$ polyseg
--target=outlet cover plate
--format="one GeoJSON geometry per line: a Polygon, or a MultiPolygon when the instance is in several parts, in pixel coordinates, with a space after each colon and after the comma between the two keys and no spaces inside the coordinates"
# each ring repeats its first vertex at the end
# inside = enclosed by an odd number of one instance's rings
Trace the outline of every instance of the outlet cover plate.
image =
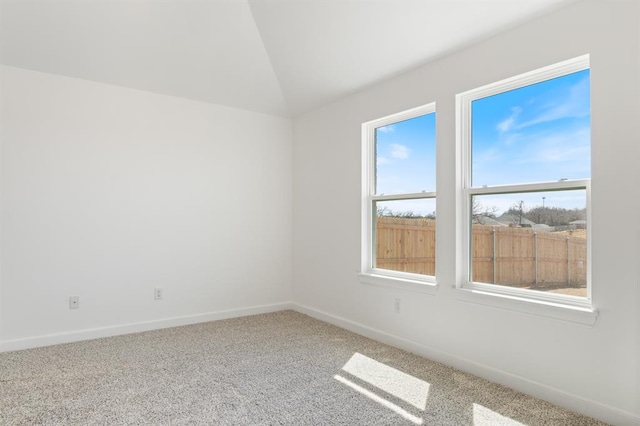
{"type": "Polygon", "coordinates": [[[69,299],[69,309],[79,309],[79,296],[70,296],[69,299]]]}

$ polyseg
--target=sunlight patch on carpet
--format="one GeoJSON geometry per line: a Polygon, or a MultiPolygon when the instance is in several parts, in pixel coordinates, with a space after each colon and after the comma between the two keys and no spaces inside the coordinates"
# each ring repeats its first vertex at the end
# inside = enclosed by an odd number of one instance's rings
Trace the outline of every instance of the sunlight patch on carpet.
{"type": "Polygon", "coordinates": [[[342,383],[365,396],[385,407],[393,411],[408,420],[417,425],[423,425],[423,419],[412,414],[395,404],[387,400],[339,375],[335,375],[333,378],[342,383]]]}
{"type": "Polygon", "coordinates": [[[483,425],[492,425],[497,424],[507,426],[525,426],[524,424],[516,421],[508,417],[506,417],[480,404],[474,403],[473,406],[473,424],[478,426],[483,425]]]}
{"type": "Polygon", "coordinates": [[[353,376],[421,410],[425,410],[426,407],[430,384],[422,380],[379,362],[359,353],[355,353],[342,369],[353,376]]]}

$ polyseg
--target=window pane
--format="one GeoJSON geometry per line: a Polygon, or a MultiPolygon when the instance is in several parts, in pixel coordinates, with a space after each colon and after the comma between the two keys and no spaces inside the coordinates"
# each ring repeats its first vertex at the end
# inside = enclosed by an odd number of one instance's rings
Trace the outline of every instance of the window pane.
{"type": "Polygon", "coordinates": [[[373,204],[376,212],[374,267],[384,269],[435,276],[435,214],[436,202],[434,198],[426,199],[377,202],[373,204]]]}
{"type": "Polygon", "coordinates": [[[381,127],[375,129],[376,171],[376,179],[375,194],[383,194],[414,193],[423,191],[435,193],[435,113],[433,113],[381,127]]]}
{"type": "Polygon", "coordinates": [[[472,263],[472,281],[582,297],[586,297],[587,269],[586,190],[572,190],[476,196],[472,196],[472,232],[471,241],[472,263]]]}
{"type": "Polygon", "coordinates": [[[557,78],[473,101],[472,106],[472,186],[493,185],[589,178],[590,174],[590,79],[589,69],[557,78]]]}

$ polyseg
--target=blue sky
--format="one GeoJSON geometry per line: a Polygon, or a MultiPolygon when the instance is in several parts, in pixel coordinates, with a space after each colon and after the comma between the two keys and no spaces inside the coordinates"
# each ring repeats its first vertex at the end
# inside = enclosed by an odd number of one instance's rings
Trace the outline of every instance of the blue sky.
{"type": "Polygon", "coordinates": [[[435,113],[432,113],[376,129],[376,153],[377,159],[376,194],[390,194],[428,191],[426,192],[435,192],[436,163],[435,154],[435,113]]]}
{"type": "MultiPolygon", "coordinates": [[[[590,178],[590,102],[589,69],[551,80],[474,101],[472,105],[472,184],[477,186],[590,178]]],[[[435,190],[435,113],[380,128],[376,131],[377,175],[377,194],[430,191],[435,190]]],[[[514,204],[514,199],[525,201],[526,208],[542,205],[542,197],[545,197],[545,207],[584,208],[586,203],[584,191],[523,194],[485,197],[481,202],[487,206],[495,206],[502,212],[514,204]]],[[[390,203],[392,211],[412,211],[419,214],[430,213],[432,203],[418,200],[390,203]]]]}
{"type": "MultiPolygon", "coordinates": [[[[376,129],[376,194],[389,194],[423,192],[436,192],[436,143],[435,138],[436,114],[432,113],[376,129]]],[[[377,204],[379,208],[386,208],[396,212],[413,212],[417,214],[424,215],[435,211],[435,199],[425,200],[391,201],[377,204]]]]}
{"type": "Polygon", "coordinates": [[[531,182],[554,181],[564,178],[590,178],[590,109],[589,70],[580,72],[474,101],[472,105],[472,180],[474,186],[531,182]]]}
{"type": "MultiPolygon", "coordinates": [[[[564,179],[590,178],[590,98],[589,69],[540,83],[474,101],[472,105],[472,182],[474,186],[553,181],[564,179]]],[[[586,206],[586,191],[519,194],[478,198],[485,207],[495,206],[502,212],[521,199],[528,208],[542,205],[543,199],[546,207],[582,208],[586,206]]]]}

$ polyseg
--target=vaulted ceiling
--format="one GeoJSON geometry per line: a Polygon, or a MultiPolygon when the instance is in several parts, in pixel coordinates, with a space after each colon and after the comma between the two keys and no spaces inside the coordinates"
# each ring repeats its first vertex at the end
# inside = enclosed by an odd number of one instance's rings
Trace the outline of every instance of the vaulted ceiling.
{"type": "Polygon", "coordinates": [[[0,60],[3,64],[288,117],[296,116],[382,80],[401,73],[575,0],[0,0],[0,60]]]}

